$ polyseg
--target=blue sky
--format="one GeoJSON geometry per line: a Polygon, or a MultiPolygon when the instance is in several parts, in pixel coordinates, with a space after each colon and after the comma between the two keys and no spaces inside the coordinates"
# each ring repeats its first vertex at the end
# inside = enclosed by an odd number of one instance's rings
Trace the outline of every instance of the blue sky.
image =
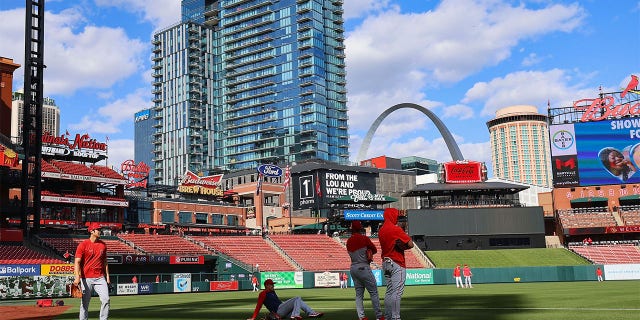
{"type": "MultiPolygon", "coordinates": [[[[600,87],[606,91],[616,91],[627,85],[631,74],[640,75],[640,2],[636,0],[534,1],[468,0],[345,0],[344,4],[346,57],[351,160],[355,161],[363,138],[373,121],[386,109],[399,103],[410,102],[429,108],[445,123],[456,139],[465,159],[485,161],[491,169],[489,138],[486,122],[502,107],[518,104],[535,105],[541,113],[546,113],[547,101],[554,107],[571,106],[572,101],[596,96],[600,87]]],[[[61,110],[61,130],[73,133],[87,133],[102,142],[109,136],[109,165],[117,165],[133,156],[133,113],[151,106],[151,38],[154,32],[178,22],[180,18],[180,0],[47,0],[45,18],[45,95],[54,99],[61,110]]],[[[401,109],[388,116],[377,130],[367,155],[398,157],[415,155],[448,162],[451,157],[438,131],[426,116],[414,109],[401,109]]],[[[0,5],[0,56],[7,57],[22,65],[24,58],[24,0],[1,0],[0,5]]],[[[24,68],[19,68],[14,75],[14,90],[23,87],[24,68]]]]}

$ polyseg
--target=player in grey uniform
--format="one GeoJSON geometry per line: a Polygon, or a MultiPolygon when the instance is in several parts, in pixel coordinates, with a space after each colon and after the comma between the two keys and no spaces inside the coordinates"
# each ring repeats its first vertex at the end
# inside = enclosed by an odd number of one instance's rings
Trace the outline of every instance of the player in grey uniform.
{"type": "Polygon", "coordinates": [[[363,301],[365,288],[369,292],[372,304],[376,315],[376,319],[380,320],[384,320],[384,316],[380,306],[378,290],[376,280],[370,267],[373,257],[377,250],[375,246],[367,236],[361,233],[363,229],[360,221],[353,221],[351,228],[352,234],[346,243],[347,250],[351,259],[350,273],[353,280],[356,293],[356,308],[358,316],[360,320],[367,320],[365,314],[363,301]]]}

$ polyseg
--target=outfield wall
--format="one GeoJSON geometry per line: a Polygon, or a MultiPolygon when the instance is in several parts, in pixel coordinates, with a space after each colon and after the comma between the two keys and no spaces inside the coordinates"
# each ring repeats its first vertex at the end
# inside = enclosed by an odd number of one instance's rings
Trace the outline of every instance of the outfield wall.
{"type": "MultiPolygon", "coordinates": [[[[248,290],[252,289],[250,278],[252,274],[239,269],[238,273],[223,276],[203,273],[178,273],[155,275],[157,274],[136,274],[141,283],[131,283],[132,275],[112,275],[111,278],[114,288],[112,295],[129,295],[248,290]],[[148,282],[157,280],[160,282],[148,282]]],[[[473,268],[472,284],[489,283],[597,281],[595,272],[597,267],[602,267],[605,280],[640,280],[640,264],[618,264],[613,265],[562,266],[548,267],[473,268]]],[[[73,281],[73,274],[67,266],[59,265],[0,265],[0,300],[68,297],[70,286],[73,281]],[[60,270],[55,273],[48,272],[53,269],[60,270]]],[[[340,271],[321,272],[286,271],[282,272],[258,272],[260,285],[268,278],[274,279],[277,288],[328,288],[340,286],[340,271]]],[[[405,284],[409,286],[420,285],[454,285],[453,269],[408,269],[405,284]]],[[[385,285],[381,269],[373,270],[378,286],[385,285]]],[[[353,287],[352,279],[349,275],[348,286],[353,287]]]]}

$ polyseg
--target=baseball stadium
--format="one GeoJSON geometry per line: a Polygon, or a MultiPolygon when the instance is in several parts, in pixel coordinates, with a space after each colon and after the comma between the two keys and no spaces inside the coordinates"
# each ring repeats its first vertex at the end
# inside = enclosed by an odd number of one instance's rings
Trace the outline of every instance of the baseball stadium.
{"type": "MultiPolygon", "coordinates": [[[[351,221],[362,221],[368,235],[380,251],[377,235],[384,208],[399,208],[402,214],[401,224],[417,246],[406,252],[407,272],[403,311],[406,319],[466,318],[509,319],[576,318],[633,319],[640,310],[640,247],[640,175],[602,175],[601,153],[610,149],[625,150],[633,158],[635,149],[627,134],[608,132],[617,123],[624,127],[633,115],[594,114],[593,108],[605,102],[638,105],[638,99],[619,102],[622,92],[613,92],[588,101],[578,101],[572,108],[550,109],[548,114],[552,151],[554,190],[538,194],[540,205],[530,206],[519,199],[529,186],[509,181],[488,181],[483,163],[459,159],[439,165],[435,182],[416,184],[417,171],[405,170],[400,160],[382,156],[364,161],[358,166],[345,166],[315,160],[286,166],[264,165],[251,171],[216,173],[207,176],[186,172],[176,186],[146,185],[148,166],[127,161],[119,171],[95,164],[102,156],[67,152],[65,157],[47,152],[62,147],[60,140],[43,135],[39,211],[22,208],[21,203],[33,206],[34,200],[22,201],[21,162],[4,161],[1,172],[5,195],[0,233],[0,313],[3,319],[75,318],[79,301],[70,297],[74,254],[79,243],[88,238],[88,223],[99,223],[102,239],[107,245],[111,279],[112,319],[162,318],[167,319],[235,319],[249,316],[256,301],[250,278],[273,279],[282,296],[301,295],[330,318],[347,319],[355,317],[350,276],[346,290],[340,288],[340,274],[349,274],[350,260],[345,247],[351,221]],[[455,290],[452,269],[460,263],[473,267],[473,290],[455,290]],[[35,303],[49,300],[60,307],[38,308],[35,303]],[[597,281],[596,269],[603,269],[603,281],[597,281]]],[[[385,286],[379,253],[371,264],[381,292],[385,286]]],[[[5,159],[22,149],[5,139],[2,146],[5,159]]],[[[92,140],[79,134],[75,139],[92,140]]],[[[97,304],[90,311],[97,314],[97,304]]]]}

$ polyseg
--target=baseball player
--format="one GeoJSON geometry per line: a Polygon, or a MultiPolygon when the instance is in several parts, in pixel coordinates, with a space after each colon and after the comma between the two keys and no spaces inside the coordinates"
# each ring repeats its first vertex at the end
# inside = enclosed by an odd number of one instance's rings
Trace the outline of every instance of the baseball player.
{"type": "Polygon", "coordinates": [[[369,238],[361,233],[363,229],[360,221],[353,221],[351,227],[352,234],[345,244],[351,260],[350,274],[353,280],[356,293],[355,301],[357,314],[360,320],[367,320],[365,314],[363,301],[365,288],[369,293],[374,310],[376,315],[376,319],[380,320],[384,320],[384,316],[380,306],[378,290],[376,280],[370,267],[373,256],[377,251],[376,247],[369,238]]]}
{"type": "Polygon", "coordinates": [[[378,233],[381,249],[381,255],[383,259],[383,268],[387,289],[384,301],[386,318],[392,320],[397,320],[401,319],[400,312],[401,300],[404,290],[406,275],[406,268],[405,255],[404,251],[413,248],[414,244],[410,237],[398,224],[399,211],[395,208],[386,208],[383,214],[384,222],[378,233]]]}
{"type": "Polygon", "coordinates": [[[80,243],[76,250],[74,266],[74,271],[75,275],[73,285],[82,287],[83,296],[81,300],[79,318],[81,320],[87,320],[89,312],[89,304],[91,299],[92,291],[97,293],[101,301],[100,314],[100,319],[104,320],[108,319],[110,307],[109,287],[110,283],[109,270],[107,262],[107,247],[105,243],[100,240],[100,225],[97,223],[91,223],[88,228],[90,234],[90,238],[80,243]]]}
{"type": "Polygon", "coordinates": [[[465,287],[468,288],[472,288],[471,279],[472,273],[470,268],[466,263],[463,268],[463,275],[465,279],[465,287]]]}
{"type": "Polygon", "coordinates": [[[464,287],[462,279],[462,274],[460,264],[457,264],[455,268],[454,267],[453,275],[455,279],[456,285],[456,287],[463,288],[465,288],[464,287]]]}
{"type": "Polygon", "coordinates": [[[324,313],[314,311],[314,310],[303,301],[301,297],[294,297],[283,302],[279,298],[276,293],[274,288],[275,284],[271,278],[264,281],[264,289],[259,294],[257,303],[252,317],[247,320],[255,320],[257,317],[263,305],[269,310],[269,319],[281,319],[285,317],[289,317],[294,320],[301,320],[300,311],[302,310],[311,318],[317,318],[322,317],[324,313]]]}

